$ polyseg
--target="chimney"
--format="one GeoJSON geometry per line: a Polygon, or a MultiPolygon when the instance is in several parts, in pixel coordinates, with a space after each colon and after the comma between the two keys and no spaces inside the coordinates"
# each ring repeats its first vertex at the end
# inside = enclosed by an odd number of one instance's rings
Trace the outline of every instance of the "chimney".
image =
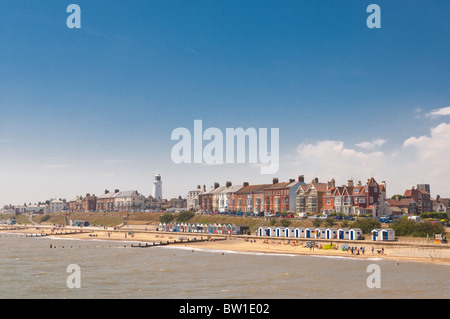
{"type": "Polygon", "coordinates": [[[88,193],[87,192],[86,197],[89,197],[90,195],[90,193],[88,193]]]}
{"type": "Polygon", "coordinates": [[[249,186],[249,183],[248,182],[244,182],[243,185],[243,187],[245,187],[249,186]]]}
{"type": "Polygon", "coordinates": [[[105,189],[105,194],[108,194],[109,192],[109,190],[105,189]]]}
{"type": "Polygon", "coordinates": [[[115,193],[119,193],[119,189],[115,189],[115,193]]]}
{"type": "Polygon", "coordinates": [[[304,175],[299,175],[298,178],[298,182],[304,183],[304,175]]]}
{"type": "Polygon", "coordinates": [[[273,184],[277,184],[278,182],[278,178],[273,178],[273,184]]]}
{"type": "Polygon", "coordinates": [[[353,187],[354,185],[353,184],[353,180],[349,179],[351,180],[348,180],[347,185],[349,187],[353,187]]]}
{"type": "Polygon", "coordinates": [[[203,191],[206,191],[206,185],[203,185],[203,191]]]}
{"type": "Polygon", "coordinates": [[[220,184],[216,182],[215,184],[214,182],[214,189],[218,188],[220,185],[220,184]]]}
{"type": "Polygon", "coordinates": [[[361,181],[358,181],[357,184],[357,186],[362,186],[362,185],[361,181]]]}
{"type": "Polygon", "coordinates": [[[333,184],[333,180],[329,181],[328,180],[327,187],[328,189],[334,187],[333,184]]]}
{"type": "Polygon", "coordinates": [[[227,183],[226,181],[226,187],[228,187],[232,186],[232,182],[228,181],[227,183]]]}
{"type": "Polygon", "coordinates": [[[289,179],[289,183],[291,183],[295,182],[295,179],[289,179]]]}
{"type": "Polygon", "coordinates": [[[320,180],[316,177],[315,177],[312,182],[314,183],[318,183],[319,181],[320,180]]]}

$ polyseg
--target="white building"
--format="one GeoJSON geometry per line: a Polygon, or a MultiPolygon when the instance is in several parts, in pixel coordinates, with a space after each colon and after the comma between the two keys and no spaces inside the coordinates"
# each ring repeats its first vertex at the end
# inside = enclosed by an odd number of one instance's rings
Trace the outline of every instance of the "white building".
{"type": "Polygon", "coordinates": [[[202,189],[200,185],[197,188],[197,189],[189,191],[187,197],[187,209],[190,210],[196,210],[200,209],[199,195],[202,191],[202,189]]]}
{"type": "Polygon", "coordinates": [[[144,208],[145,196],[139,193],[135,190],[130,190],[132,191],[127,191],[119,192],[116,196],[115,194],[114,203],[115,209],[118,211],[129,211],[140,210],[144,208]]]}
{"type": "Polygon", "coordinates": [[[162,194],[162,184],[161,177],[159,173],[157,173],[153,182],[154,186],[153,185],[153,190],[152,197],[155,199],[163,199],[162,194]]]}
{"type": "MultiPolygon", "coordinates": [[[[219,194],[219,206],[218,208],[219,212],[229,212],[230,203],[230,199],[231,195],[243,188],[243,185],[231,185],[231,181],[226,184],[226,188],[222,190],[219,194]]],[[[247,205],[249,206],[252,204],[250,203],[247,205]]]]}
{"type": "Polygon", "coordinates": [[[61,212],[66,210],[66,202],[62,200],[56,200],[56,199],[50,201],[49,209],[50,213],[54,213],[61,212]]]}

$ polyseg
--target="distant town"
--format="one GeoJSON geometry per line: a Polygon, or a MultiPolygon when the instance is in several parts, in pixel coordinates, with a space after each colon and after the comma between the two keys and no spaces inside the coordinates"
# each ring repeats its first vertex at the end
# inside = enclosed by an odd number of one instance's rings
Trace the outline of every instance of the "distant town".
{"type": "Polygon", "coordinates": [[[334,178],[327,182],[321,182],[316,178],[309,182],[305,182],[303,174],[287,181],[280,181],[275,177],[270,184],[252,185],[245,181],[242,185],[234,185],[229,181],[222,186],[216,182],[210,187],[198,185],[195,189],[189,191],[185,198],[181,196],[169,200],[162,197],[162,180],[160,174],[156,174],[153,183],[153,193],[147,197],[135,190],[122,191],[118,189],[112,190],[105,190],[103,194],[98,196],[89,193],[76,196],[72,200],[60,199],[52,199],[32,204],[12,205],[5,205],[1,210],[1,214],[11,214],[15,215],[28,213],[43,214],[61,212],[150,212],[154,211],[181,212],[187,210],[206,213],[222,213],[251,216],[276,216],[282,214],[289,217],[307,217],[313,215],[326,216],[332,214],[344,215],[367,216],[378,218],[391,218],[405,215],[417,216],[425,212],[450,212],[450,198],[430,197],[430,184],[418,184],[400,194],[387,198],[386,193],[387,186],[385,181],[379,183],[372,177],[364,182],[349,180],[344,184],[338,186],[334,178]]]}

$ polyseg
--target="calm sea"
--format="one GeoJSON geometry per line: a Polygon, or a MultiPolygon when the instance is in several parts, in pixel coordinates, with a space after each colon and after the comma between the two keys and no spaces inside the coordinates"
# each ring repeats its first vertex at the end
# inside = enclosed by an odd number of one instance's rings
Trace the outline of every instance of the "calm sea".
{"type": "Polygon", "coordinates": [[[171,247],[130,248],[130,243],[90,240],[57,239],[48,237],[36,238],[0,233],[0,298],[108,298],[209,299],[214,298],[229,299],[236,298],[240,299],[345,298],[448,298],[450,294],[450,267],[446,265],[405,262],[397,263],[380,259],[364,260],[360,259],[248,253],[234,253],[227,251],[210,251],[171,247]],[[372,274],[366,270],[371,263],[380,266],[380,288],[367,288],[367,278],[372,274]],[[71,273],[66,270],[71,263],[79,266],[81,288],[68,288],[66,282],[71,273]]]}

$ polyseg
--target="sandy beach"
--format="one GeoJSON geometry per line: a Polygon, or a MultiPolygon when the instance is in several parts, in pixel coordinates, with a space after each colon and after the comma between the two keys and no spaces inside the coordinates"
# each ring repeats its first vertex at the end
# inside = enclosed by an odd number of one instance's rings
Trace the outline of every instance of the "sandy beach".
{"type": "Polygon", "coordinates": [[[378,258],[390,260],[396,263],[402,261],[410,261],[445,264],[450,264],[450,244],[435,244],[432,240],[420,239],[400,239],[394,242],[352,241],[309,240],[304,239],[300,240],[268,237],[217,235],[181,233],[158,232],[152,229],[135,228],[131,227],[119,230],[96,228],[84,228],[70,227],[58,228],[35,226],[19,227],[13,228],[0,226],[0,236],[4,233],[10,233],[23,234],[27,236],[39,234],[49,236],[87,240],[94,239],[101,240],[120,241],[126,243],[137,242],[146,243],[170,243],[170,245],[191,248],[195,253],[196,249],[221,251],[225,253],[230,252],[246,252],[276,254],[293,254],[361,258],[378,258]],[[344,244],[354,248],[353,252],[349,250],[342,250],[344,244]],[[310,247],[307,242],[315,241],[315,247],[310,247]],[[331,249],[325,249],[330,244],[335,246],[331,249]],[[191,242],[195,239],[204,241],[199,242],[191,242]]]}

